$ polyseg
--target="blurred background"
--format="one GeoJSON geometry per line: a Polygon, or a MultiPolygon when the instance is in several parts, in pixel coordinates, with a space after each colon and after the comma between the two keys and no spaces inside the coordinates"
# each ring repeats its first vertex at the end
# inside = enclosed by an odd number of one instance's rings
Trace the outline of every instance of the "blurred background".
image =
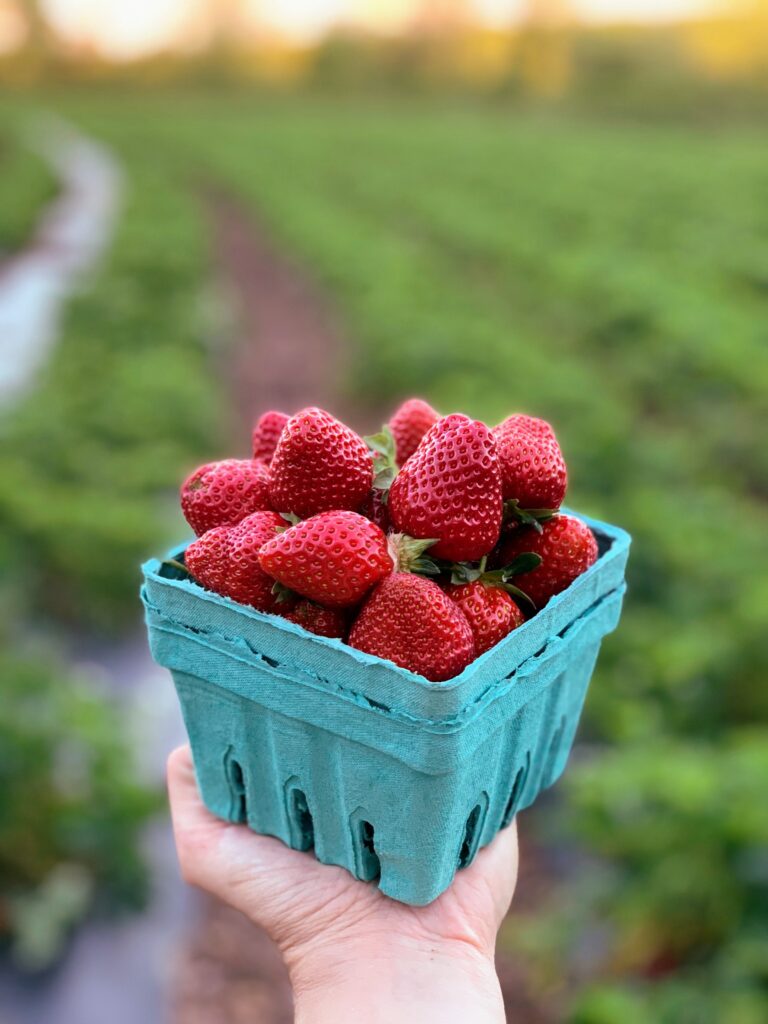
{"type": "Polygon", "coordinates": [[[259,410],[322,403],[360,429],[373,430],[404,395],[422,394],[443,412],[462,410],[493,423],[519,409],[553,421],[571,470],[570,506],[623,525],[635,535],[625,619],[605,642],[570,768],[553,792],[520,818],[523,858],[519,895],[500,938],[499,963],[510,1019],[525,1024],[757,1024],[768,1019],[768,544],[768,359],[768,7],[763,0],[72,0],[0,0],[0,1022],[17,1024],[290,1022],[287,979],[269,942],[234,915],[185,891],[178,881],[162,789],[163,756],[182,734],[170,678],[151,666],[141,629],[138,563],[187,533],[175,506],[178,481],[200,460],[248,452],[250,422],[259,410]]]}

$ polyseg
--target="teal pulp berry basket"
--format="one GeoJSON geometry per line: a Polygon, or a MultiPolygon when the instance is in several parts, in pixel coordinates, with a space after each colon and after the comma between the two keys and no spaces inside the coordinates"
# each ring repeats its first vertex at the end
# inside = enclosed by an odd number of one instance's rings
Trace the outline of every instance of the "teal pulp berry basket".
{"type": "MultiPolygon", "coordinates": [[[[336,640],[316,637],[283,619],[256,611],[207,591],[156,559],[145,564],[142,594],[153,658],[172,672],[183,711],[203,801],[215,815],[279,838],[297,850],[312,850],[320,862],[343,866],[361,880],[374,881],[387,896],[411,905],[427,905],[449,886],[456,872],[562,773],[570,750],[602,637],[615,628],[620,615],[630,537],[621,529],[583,517],[598,539],[599,557],[595,564],[530,620],[448,682],[436,684],[384,660],[357,651],[336,640]]],[[[183,558],[183,544],[170,555],[183,558]]]]}

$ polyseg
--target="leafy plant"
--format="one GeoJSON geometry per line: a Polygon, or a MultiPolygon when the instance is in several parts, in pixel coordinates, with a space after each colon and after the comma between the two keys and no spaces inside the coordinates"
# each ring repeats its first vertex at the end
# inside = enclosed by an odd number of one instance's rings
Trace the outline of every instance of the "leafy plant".
{"type": "Polygon", "coordinates": [[[161,804],[158,792],[138,778],[126,735],[124,714],[85,680],[65,675],[44,661],[6,652],[0,655],[3,694],[0,715],[0,936],[11,941],[16,958],[26,967],[37,968],[47,965],[59,952],[72,926],[91,910],[141,906],[147,895],[147,877],[139,846],[141,830],[161,804]]]}
{"type": "Polygon", "coordinates": [[[11,254],[29,240],[33,233],[35,225],[45,206],[56,194],[57,184],[53,174],[42,158],[25,145],[19,134],[11,129],[0,130],[0,179],[3,184],[3,198],[0,204],[0,258],[11,254]]]}

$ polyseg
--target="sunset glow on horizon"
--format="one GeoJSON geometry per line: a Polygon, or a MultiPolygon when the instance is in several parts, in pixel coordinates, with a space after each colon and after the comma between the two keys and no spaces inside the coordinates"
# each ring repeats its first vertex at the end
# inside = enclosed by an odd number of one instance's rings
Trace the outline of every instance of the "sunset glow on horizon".
{"type": "MultiPolygon", "coordinates": [[[[89,44],[112,58],[130,58],[159,49],[179,40],[193,44],[211,21],[211,10],[229,9],[241,21],[244,30],[255,30],[257,25],[298,41],[312,41],[337,25],[349,25],[387,32],[400,30],[416,17],[424,6],[412,0],[255,0],[238,3],[233,0],[133,0],[129,5],[123,0],[43,0],[43,8],[60,35],[74,44],[89,44]]],[[[578,18],[591,22],[627,21],[644,22],[667,21],[705,14],[724,6],[721,0],[568,0],[564,6],[578,18]]],[[[514,24],[528,8],[527,0],[467,0],[466,9],[479,23],[494,27],[514,24]]]]}

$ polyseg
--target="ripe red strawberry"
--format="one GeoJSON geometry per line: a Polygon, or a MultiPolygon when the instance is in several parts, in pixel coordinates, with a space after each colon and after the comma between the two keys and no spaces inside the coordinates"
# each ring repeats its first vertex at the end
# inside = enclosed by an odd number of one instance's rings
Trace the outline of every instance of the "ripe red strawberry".
{"type": "Polygon", "coordinates": [[[491,550],[499,538],[502,514],[501,477],[493,436],[486,426],[461,414],[452,414],[438,421],[423,438],[416,451],[399,472],[389,491],[389,513],[395,529],[417,538],[434,538],[437,542],[429,551],[430,556],[457,561],[471,561],[479,559],[491,550]]]}
{"type": "Polygon", "coordinates": [[[524,615],[512,598],[502,586],[488,585],[479,580],[473,582],[458,584],[449,584],[444,591],[458,606],[469,622],[474,638],[477,656],[488,650],[525,621],[524,615]]]}
{"type": "Polygon", "coordinates": [[[502,474],[504,500],[515,499],[521,509],[558,509],[563,501],[567,486],[567,469],[553,429],[545,420],[519,414],[507,418],[493,430],[502,474]]]}
{"type": "Polygon", "coordinates": [[[279,511],[307,518],[320,512],[340,509],[357,510],[368,495],[373,483],[373,464],[371,454],[362,439],[352,430],[321,409],[308,408],[291,417],[280,436],[269,470],[269,490],[272,506],[279,511]]]}
{"type": "Polygon", "coordinates": [[[347,619],[343,612],[337,609],[327,608],[307,600],[300,600],[292,610],[282,613],[282,617],[301,626],[308,631],[324,637],[344,639],[347,629],[347,619]]]}
{"type": "Polygon", "coordinates": [[[408,573],[393,573],[379,583],[367,600],[352,626],[348,640],[349,645],[361,651],[387,659],[432,681],[443,681],[458,675],[475,657],[474,641],[469,623],[457,606],[436,584],[422,577],[408,573]]]}
{"type": "Polygon", "coordinates": [[[202,586],[217,593],[223,593],[229,558],[228,554],[230,526],[221,526],[209,530],[186,547],[184,563],[190,574],[202,586]]]}
{"type": "Polygon", "coordinates": [[[543,607],[551,597],[565,589],[596,561],[598,553],[597,543],[590,529],[580,520],[568,515],[560,514],[542,523],[540,534],[531,527],[525,527],[516,531],[501,545],[496,561],[500,564],[510,563],[523,552],[534,552],[543,560],[538,567],[528,572],[517,576],[515,582],[531,599],[537,608],[543,607]]]}
{"type": "Polygon", "coordinates": [[[389,421],[389,426],[396,444],[396,458],[398,465],[402,466],[408,458],[412,455],[427,432],[440,418],[439,414],[426,402],[419,398],[411,398],[400,405],[389,421]]]}
{"type": "Polygon", "coordinates": [[[268,464],[273,455],[280,436],[289,418],[286,414],[278,411],[271,410],[262,414],[254,426],[252,436],[253,458],[263,460],[268,464]]]}
{"type": "Polygon", "coordinates": [[[225,525],[234,525],[251,513],[270,509],[267,468],[261,461],[228,459],[203,465],[194,471],[183,483],[180,492],[181,507],[186,520],[198,536],[215,527],[225,525]]]}
{"type": "Polygon", "coordinates": [[[348,607],[360,601],[372,586],[393,570],[394,564],[388,550],[387,540],[380,528],[358,513],[344,510],[321,513],[299,523],[268,541],[261,550],[260,563],[264,571],[292,590],[323,605],[336,608],[348,607]]]}
{"type": "Polygon", "coordinates": [[[275,512],[261,512],[253,514],[231,529],[229,537],[229,562],[225,584],[227,595],[242,604],[248,604],[263,611],[274,612],[281,611],[288,603],[273,593],[274,579],[264,572],[259,559],[261,548],[274,537],[277,531],[285,527],[285,520],[275,512]]]}
{"type": "Polygon", "coordinates": [[[272,592],[274,580],[263,571],[258,560],[259,551],[267,541],[273,537],[277,530],[285,526],[285,520],[275,512],[263,511],[251,514],[235,526],[214,528],[188,546],[185,555],[185,563],[193,578],[203,586],[231,599],[266,612],[275,612],[291,606],[280,602],[272,592]]]}

